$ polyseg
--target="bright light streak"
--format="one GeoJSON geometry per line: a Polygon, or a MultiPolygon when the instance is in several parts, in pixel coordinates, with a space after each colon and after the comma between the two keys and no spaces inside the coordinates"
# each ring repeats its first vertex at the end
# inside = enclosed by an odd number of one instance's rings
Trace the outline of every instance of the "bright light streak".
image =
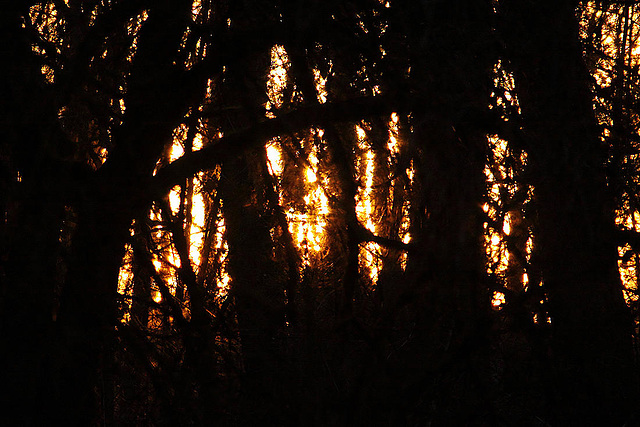
{"type": "Polygon", "coordinates": [[[162,295],[160,291],[158,290],[154,290],[152,291],[153,297],[154,302],[159,303],[162,301],[162,295]]]}
{"type": "MultiPolygon", "coordinates": [[[[132,269],[133,265],[133,249],[130,244],[126,244],[125,250],[125,254],[121,263],[121,266],[119,270],[118,281],[118,287],[117,292],[121,295],[131,297],[133,294],[133,283],[134,274],[132,269]]],[[[131,299],[126,299],[127,308],[121,321],[122,323],[128,323],[130,319],[130,311],[132,303],[131,299]]]]}
{"type": "MultiPolygon", "coordinates": [[[[304,171],[306,194],[302,197],[306,207],[300,211],[290,207],[285,213],[287,219],[289,231],[303,255],[303,263],[309,263],[308,255],[320,252],[324,248],[325,232],[329,210],[329,201],[324,188],[327,184],[326,178],[321,179],[318,169],[319,161],[317,157],[317,148],[312,146],[307,160],[309,164],[304,171]]],[[[267,145],[267,156],[271,172],[276,178],[280,177],[283,171],[282,152],[278,143],[274,140],[267,145]]],[[[320,138],[324,133],[320,130],[313,130],[320,138]]]]}
{"type": "Polygon", "coordinates": [[[407,175],[411,183],[413,183],[414,182],[415,170],[413,162],[413,159],[411,159],[410,162],[410,166],[407,170],[407,175]]]}
{"type": "Polygon", "coordinates": [[[529,261],[533,250],[533,240],[531,236],[527,239],[526,246],[526,260],[529,261]]]}
{"type": "Polygon", "coordinates": [[[192,12],[191,10],[192,15],[192,19],[195,21],[200,14],[202,10],[202,0],[194,0],[192,4],[192,12]]]}
{"type": "Polygon", "coordinates": [[[216,252],[220,254],[219,258],[222,264],[221,270],[217,280],[217,286],[220,296],[226,296],[229,290],[230,277],[226,269],[226,264],[224,261],[228,254],[228,245],[226,239],[224,238],[226,227],[225,222],[223,217],[219,217],[215,225],[216,231],[213,243],[216,252]]]}
{"type": "Polygon", "coordinates": [[[326,89],[327,77],[323,77],[318,69],[313,69],[314,80],[316,87],[317,94],[317,98],[320,103],[324,103],[327,101],[328,93],[326,89]]]}
{"type": "Polygon", "coordinates": [[[506,303],[506,297],[504,293],[496,291],[493,295],[491,303],[494,308],[500,309],[502,305],[506,303]]]}
{"type": "Polygon", "coordinates": [[[629,251],[633,250],[629,243],[624,246],[618,247],[619,256],[618,263],[618,267],[621,281],[623,285],[623,293],[625,300],[628,305],[634,302],[637,302],[639,298],[638,291],[638,283],[637,285],[638,273],[637,256],[633,255],[625,262],[623,261],[622,257],[629,251]]]}
{"type": "Polygon", "coordinates": [[[284,92],[287,85],[288,78],[287,73],[290,65],[288,55],[284,47],[280,45],[274,45],[271,50],[271,63],[269,75],[267,82],[267,92],[269,99],[267,107],[267,110],[271,110],[271,107],[280,108],[284,101],[284,92]]]}
{"type": "Polygon", "coordinates": [[[399,129],[399,119],[398,114],[394,112],[391,114],[391,118],[388,124],[389,130],[389,135],[388,148],[390,152],[391,156],[397,156],[400,150],[398,139],[399,129]]]}
{"type": "Polygon", "coordinates": [[[503,225],[503,231],[505,235],[510,235],[511,231],[511,217],[508,213],[505,217],[503,225]]]}
{"type": "Polygon", "coordinates": [[[372,195],[373,191],[374,163],[374,152],[367,146],[366,131],[360,126],[356,126],[356,131],[358,139],[358,144],[360,149],[364,154],[363,159],[358,159],[358,163],[364,162],[364,186],[359,191],[356,211],[359,221],[363,223],[368,230],[375,233],[376,229],[376,225],[373,221],[373,204],[372,195]]]}
{"type": "Polygon", "coordinates": [[[305,212],[298,212],[291,208],[286,213],[289,225],[289,230],[297,244],[299,248],[316,252],[320,251],[324,244],[324,240],[325,228],[327,224],[326,217],[329,213],[329,202],[324,190],[320,185],[314,172],[315,181],[307,179],[307,183],[312,186],[312,190],[307,193],[304,197],[304,201],[307,206],[305,212]]]}
{"type": "MultiPolygon", "coordinates": [[[[633,251],[632,247],[628,244],[618,247],[619,256],[618,263],[618,268],[623,288],[623,294],[627,305],[638,300],[638,270],[637,261],[638,259],[636,255],[632,255],[628,261],[624,262],[622,258],[628,251],[633,251]]],[[[631,208],[627,205],[617,211],[615,221],[617,226],[629,230],[640,231],[640,212],[634,211],[627,213],[631,208]]]]}
{"type": "Polygon", "coordinates": [[[307,168],[305,172],[306,176],[307,182],[311,183],[315,183],[317,181],[317,177],[315,173],[311,168],[307,168]]]}
{"type": "MultiPolygon", "coordinates": [[[[361,126],[357,125],[355,128],[358,141],[358,147],[362,155],[357,160],[357,169],[361,171],[364,179],[363,186],[359,188],[356,206],[356,214],[359,221],[370,231],[375,234],[376,232],[376,224],[374,220],[373,191],[373,181],[375,170],[375,155],[372,149],[370,148],[365,129],[361,126]]],[[[372,242],[368,242],[360,246],[360,256],[362,266],[369,270],[369,276],[373,284],[376,284],[381,266],[381,247],[377,244],[372,242]]]]}
{"type": "Polygon", "coordinates": [[[180,207],[180,194],[181,190],[180,186],[176,185],[170,190],[169,197],[169,204],[173,215],[177,215],[179,211],[180,207]]]}
{"type": "Polygon", "coordinates": [[[625,215],[621,210],[617,212],[615,221],[618,226],[622,226],[627,229],[631,229],[637,232],[640,232],[640,212],[636,211],[625,215]]]}
{"type": "MultiPolygon", "coordinates": [[[[511,218],[509,213],[502,218],[498,212],[503,203],[504,183],[511,173],[504,164],[509,152],[507,141],[499,138],[494,135],[488,135],[488,142],[496,163],[492,165],[486,165],[484,171],[489,190],[488,194],[490,201],[483,204],[482,209],[493,222],[501,224],[500,228],[495,228],[486,221],[484,225],[485,235],[485,251],[488,263],[487,272],[500,275],[505,273],[509,264],[510,254],[506,246],[505,237],[511,233],[511,218]]],[[[514,194],[517,188],[515,185],[507,188],[508,194],[514,194]]]]}
{"type": "Polygon", "coordinates": [[[273,176],[281,176],[284,169],[284,165],[280,149],[276,140],[272,140],[266,147],[267,154],[268,164],[270,171],[273,176]]]}
{"type": "Polygon", "coordinates": [[[193,151],[197,151],[201,149],[202,148],[204,143],[203,139],[203,135],[200,133],[196,133],[196,134],[192,142],[192,145],[193,151]]]}
{"type": "Polygon", "coordinates": [[[179,140],[175,140],[170,150],[169,157],[169,161],[172,162],[184,155],[184,149],[181,142],[179,140]]]}
{"type": "Polygon", "coordinates": [[[197,193],[193,195],[191,202],[192,216],[192,223],[189,231],[189,257],[194,266],[194,270],[197,272],[201,262],[201,253],[203,248],[204,242],[205,214],[204,194],[199,190],[197,193]]]}

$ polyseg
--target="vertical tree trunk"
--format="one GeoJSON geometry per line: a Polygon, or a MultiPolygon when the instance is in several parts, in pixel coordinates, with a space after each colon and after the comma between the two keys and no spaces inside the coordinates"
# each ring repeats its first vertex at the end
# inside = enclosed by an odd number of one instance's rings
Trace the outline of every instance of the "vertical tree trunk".
{"type": "Polygon", "coordinates": [[[433,375],[434,385],[422,397],[431,403],[432,421],[438,425],[476,423],[481,413],[485,420],[490,410],[481,374],[487,361],[482,356],[489,298],[483,282],[484,273],[482,203],[485,191],[486,131],[479,125],[485,117],[490,93],[493,61],[490,39],[490,2],[466,1],[407,5],[407,20],[413,24],[410,28],[412,48],[412,75],[415,88],[426,92],[429,97],[423,113],[416,113],[412,121],[414,129],[412,142],[419,153],[416,169],[423,202],[414,207],[413,226],[418,253],[410,255],[408,271],[421,301],[416,308],[416,353],[430,361],[428,369],[420,368],[425,379],[433,375]]]}
{"type": "Polygon", "coordinates": [[[226,230],[226,236],[229,248],[228,266],[232,281],[232,292],[238,323],[244,361],[245,397],[244,406],[246,421],[255,423],[272,422],[276,412],[281,414],[286,411],[281,388],[283,384],[280,380],[283,368],[281,347],[285,322],[284,285],[282,278],[278,277],[273,256],[273,244],[267,219],[263,216],[254,191],[257,182],[251,179],[251,171],[257,172],[255,165],[250,163],[256,156],[247,153],[247,157],[226,162],[223,166],[220,187],[226,230]]]}
{"type": "Polygon", "coordinates": [[[28,37],[21,27],[21,16],[29,10],[24,2],[14,2],[3,8],[0,24],[0,37],[13,42],[4,44],[3,55],[7,64],[0,70],[0,85],[3,96],[0,104],[2,167],[3,192],[2,229],[2,257],[0,261],[0,333],[3,342],[0,346],[0,383],[3,396],[0,406],[4,421],[9,424],[31,424],[41,415],[35,409],[43,400],[45,408],[53,387],[50,368],[53,362],[49,356],[52,343],[51,337],[56,313],[56,293],[62,273],[58,264],[61,253],[61,230],[65,216],[66,172],[59,155],[66,142],[57,124],[55,107],[51,93],[44,83],[40,70],[40,65],[32,52],[28,37]]]}
{"type": "MultiPolygon", "coordinates": [[[[271,233],[275,223],[269,208],[269,199],[263,174],[265,156],[258,151],[265,149],[260,146],[223,162],[219,186],[228,247],[228,270],[231,277],[231,292],[237,317],[244,364],[242,407],[242,421],[250,424],[285,423],[289,409],[286,383],[287,379],[284,348],[286,312],[285,295],[287,279],[278,270],[278,265],[275,260],[274,243],[271,233]]],[[[264,118],[264,76],[268,70],[269,50],[255,50],[244,56],[238,56],[228,66],[225,74],[224,103],[228,100],[242,107],[234,114],[229,114],[223,129],[249,126],[264,118]]],[[[257,8],[237,2],[229,5],[231,19],[236,20],[238,28],[251,28],[255,23],[257,8]]]]}
{"type": "Polygon", "coordinates": [[[614,207],[605,176],[606,153],[600,140],[593,113],[588,74],[582,58],[573,1],[509,1],[503,3],[504,33],[512,65],[516,72],[516,84],[523,116],[533,179],[537,221],[534,231],[544,283],[548,295],[552,326],[551,365],[548,388],[553,391],[552,402],[553,418],[550,422],[559,425],[622,425],[628,418],[634,372],[631,342],[631,321],[623,298],[617,267],[617,248],[613,239],[614,207]]]}

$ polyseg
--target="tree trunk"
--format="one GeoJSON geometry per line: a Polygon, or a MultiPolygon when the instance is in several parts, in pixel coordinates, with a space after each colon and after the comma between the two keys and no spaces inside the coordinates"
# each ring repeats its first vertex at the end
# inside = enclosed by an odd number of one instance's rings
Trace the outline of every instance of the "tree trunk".
{"type": "Polygon", "coordinates": [[[172,132],[186,113],[186,106],[198,93],[198,82],[192,82],[178,93],[171,89],[181,81],[181,71],[173,62],[189,11],[188,7],[179,8],[167,1],[155,4],[141,32],[138,44],[139,53],[135,58],[129,79],[126,97],[127,109],[123,124],[112,132],[115,148],[110,151],[107,161],[86,183],[86,192],[77,207],[78,223],[73,240],[68,275],[62,291],[57,340],[60,361],[59,374],[59,393],[53,397],[54,408],[49,416],[59,422],[89,424],[96,413],[95,388],[100,359],[115,342],[117,285],[119,270],[132,219],[143,215],[149,204],[149,194],[143,193],[144,185],[150,178],[165,145],[171,141],[172,132]]]}
{"type": "Polygon", "coordinates": [[[522,111],[531,169],[537,218],[534,231],[534,244],[540,246],[539,261],[548,298],[552,324],[551,369],[548,378],[553,417],[549,422],[558,425],[622,425],[630,416],[633,369],[630,316],[624,301],[617,269],[617,247],[613,238],[614,214],[613,198],[608,190],[605,174],[606,153],[600,139],[593,113],[588,74],[582,58],[573,1],[508,1],[503,4],[504,32],[510,60],[515,71],[518,96],[522,111]]]}
{"type": "Polygon", "coordinates": [[[0,261],[0,333],[3,342],[0,346],[0,382],[4,397],[0,407],[5,422],[9,424],[29,424],[42,415],[33,409],[42,401],[47,402],[52,391],[51,366],[54,362],[48,357],[52,344],[51,336],[56,314],[57,294],[64,271],[60,269],[64,234],[65,201],[70,191],[66,187],[69,170],[59,156],[66,142],[57,123],[55,106],[50,92],[44,83],[40,70],[40,65],[31,50],[28,37],[21,28],[21,15],[28,11],[24,2],[13,2],[3,10],[0,20],[0,36],[5,40],[13,40],[3,48],[3,56],[8,64],[0,70],[0,83],[3,95],[0,105],[2,169],[2,257],[0,261]]]}
{"type": "Polygon", "coordinates": [[[414,341],[417,369],[421,374],[421,398],[429,402],[432,421],[437,425],[477,423],[480,418],[486,419],[490,410],[482,376],[488,361],[481,356],[486,349],[486,328],[489,297],[484,283],[483,226],[482,204],[485,191],[484,167],[487,147],[486,131],[480,124],[486,115],[491,86],[492,52],[490,40],[490,2],[438,2],[427,5],[407,5],[411,36],[412,82],[417,90],[423,90],[430,96],[423,113],[416,113],[412,120],[414,130],[411,142],[417,151],[416,174],[421,194],[416,200],[412,217],[412,237],[418,249],[417,254],[410,254],[407,271],[419,301],[415,308],[416,328],[414,341]],[[428,368],[420,367],[426,357],[428,368]]]}
{"type": "Polygon", "coordinates": [[[232,279],[231,290],[237,315],[244,362],[245,396],[244,415],[249,422],[269,422],[275,414],[274,407],[278,413],[286,413],[285,403],[282,399],[281,378],[283,367],[281,347],[285,326],[284,281],[277,275],[275,262],[272,258],[273,247],[268,220],[263,215],[253,190],[257,182],[251,179],[251,172],[259,172],[251,161],[255,161],[255,155],[247,154],[247,158],[232,160],[223,165],[220,187],[226,230],[226,236],[229,248],[228,267],[232,279]]]}

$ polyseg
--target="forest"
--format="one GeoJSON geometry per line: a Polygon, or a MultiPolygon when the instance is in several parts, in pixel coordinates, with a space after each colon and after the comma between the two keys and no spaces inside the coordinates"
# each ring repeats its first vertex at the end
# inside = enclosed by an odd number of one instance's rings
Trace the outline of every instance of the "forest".
{"type": "Polygon", "coordinates": [[[11,426],[553,426],[640,426],[640,314],[638,284],[640,261],[640,4],[626,0],[15,0],[3,3],[0,18],[3,64],[0,68],[0,386],[0,424],[11,426]]]}

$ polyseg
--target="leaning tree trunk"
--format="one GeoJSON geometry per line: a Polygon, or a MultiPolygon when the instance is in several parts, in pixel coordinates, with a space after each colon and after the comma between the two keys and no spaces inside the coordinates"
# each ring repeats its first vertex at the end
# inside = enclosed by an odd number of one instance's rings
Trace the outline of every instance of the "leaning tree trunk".
{"type": "Polygon", "coordinates": [[[114,147],[105,163],[84,185],[85,192],[76,205],[77,225],[74,233],[66,280],[62,291],[56,338],[59,358],[57,391],[50,396],[54,403],[53,413],[44,415],[61,422],[82,425],[89,425],[96,415],[97,405],[95,392],[101,363],[108,364],[108,349],[114,345],[116,322],[116,303],[118,274],[132,219],[141,216],[148,207],[150,195],[144,192],[165,145],[171,141],[173,129],[178,125],[186,112],[186,103],[193,101],[204,82],[197,79],[185,82],[180,68],[173,63],[190,10],[188,1],[179,7],[170,1],[156,3],[142,29],[137,45],[138,53],[134,59],[128,82],[126,98],[127,108],[123,124],[113,132],[114,147]],[[182,92],[171,90],[181,84],[182,92]]]}

